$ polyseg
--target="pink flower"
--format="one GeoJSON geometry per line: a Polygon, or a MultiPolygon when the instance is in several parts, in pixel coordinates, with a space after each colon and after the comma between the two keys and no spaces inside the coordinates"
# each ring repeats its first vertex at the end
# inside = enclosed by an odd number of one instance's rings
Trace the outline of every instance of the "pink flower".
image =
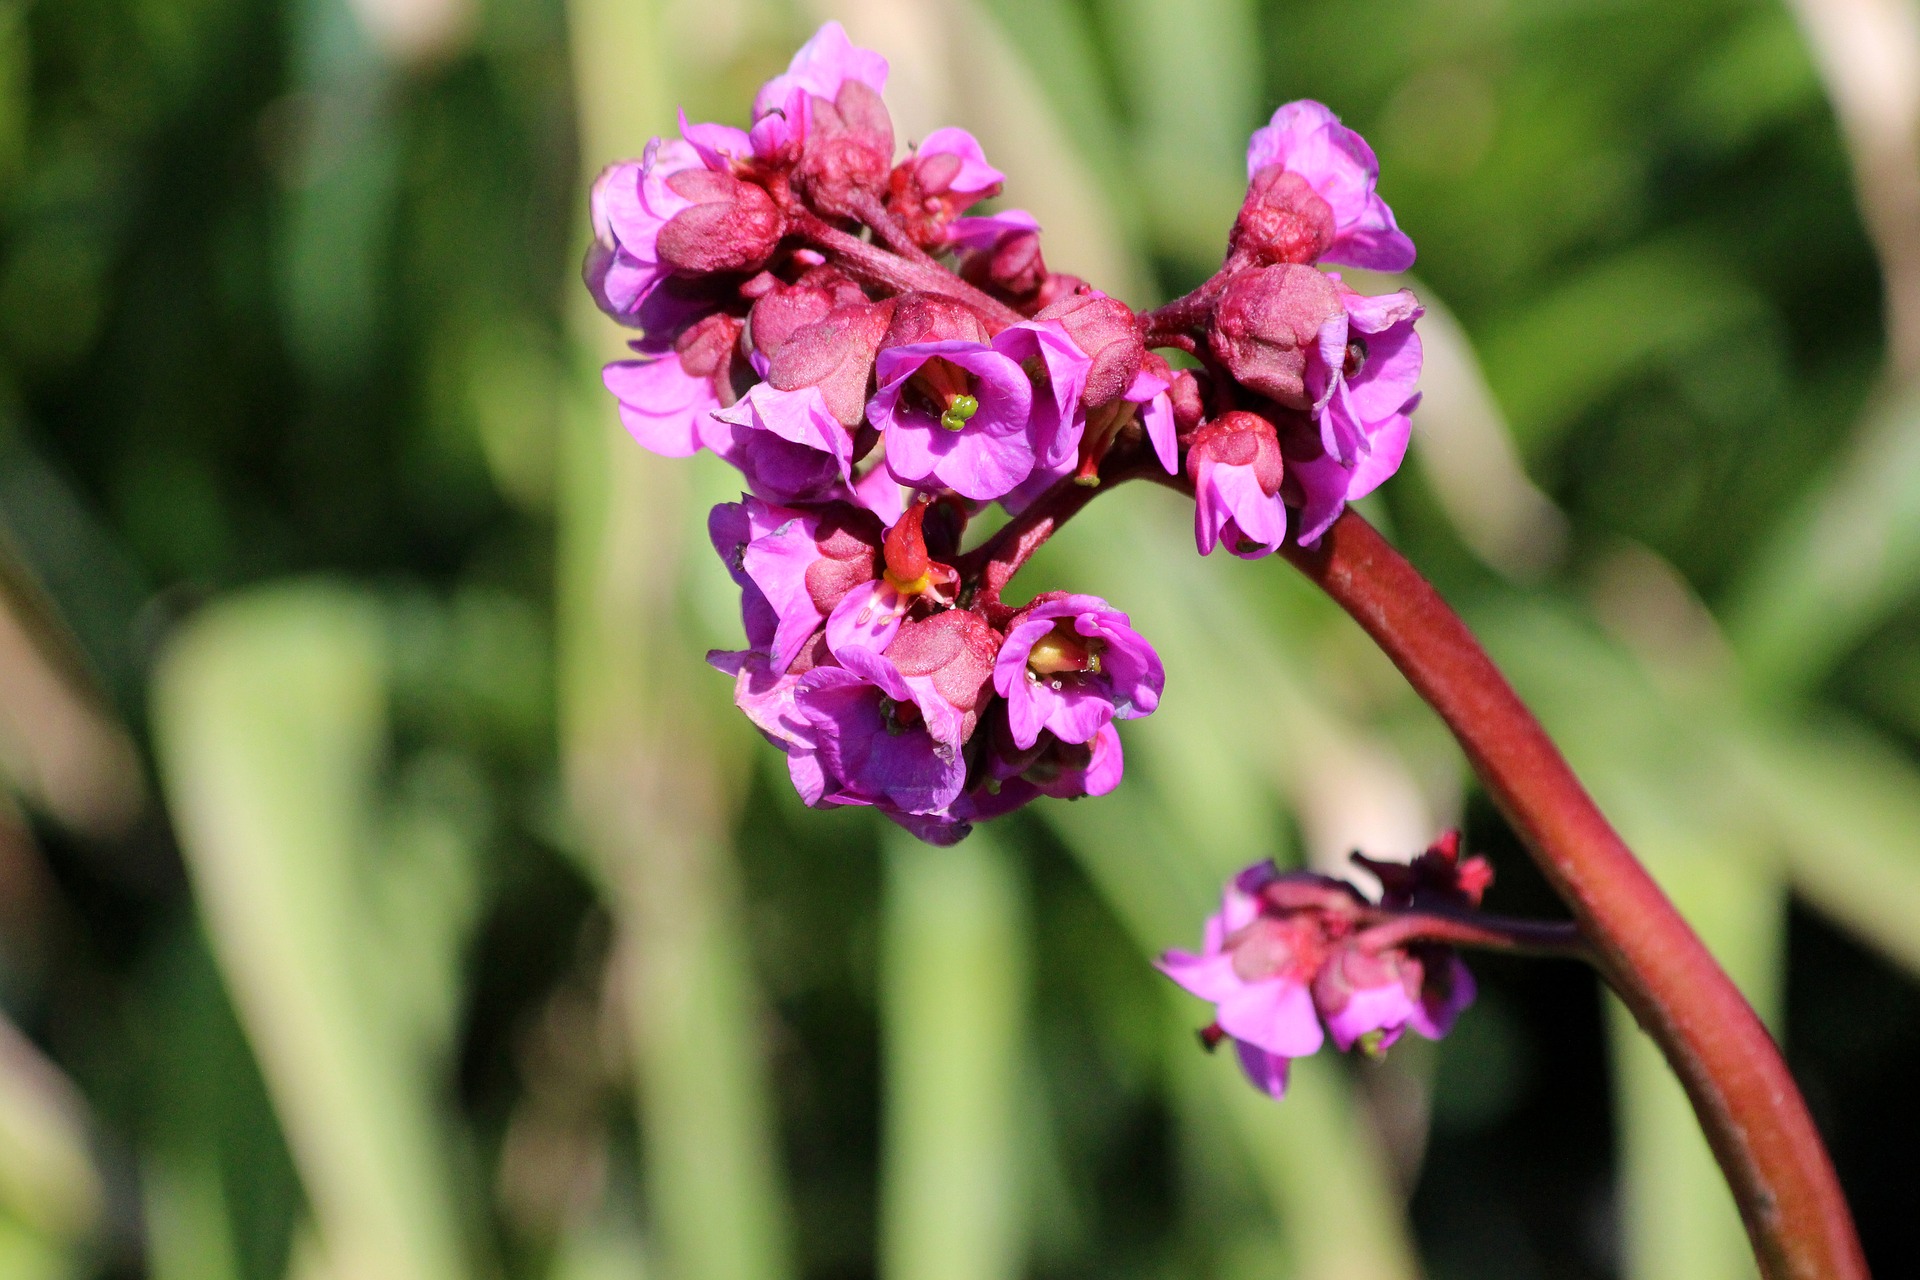
{"type": "Polygon", "coordinates": [[[1252,413],[1235,410],[1205,425],[1197,432],[1189,449],[1187,468],[1195,490],[1195,535],[1200,554],[1210,554],[1215,545],[1223,543],[1232,553],[1243,558],[1259,558],[1277,550],[1286,537],[1286,510],[1279,493],[1284,474],[1280,448],[1272,424],[1252,413]]]}
{"type": "Polygon", "coordinates": [[[1164,683],[1164,669],[1149,643],[1131,628],[1127,617],[1096,596],[1050,593],[1040,596],[1014,616],[994,667],[994,687],[1007,701],[1009,727],[1013,741],[1021,750],[1034,747],[1044,730],[1068,745],[1087,743],[1113,720],[1143,717],[1156,709],[1164,683]]]}
{"type": "Polygon", "coordinates": [[[767,655],[772,671],[787,672],[811,640],[824,628],[827,617],[850,591],[872,581],[879,569],[880,523],[871,513],[838,503],[810,511],[779,507],[748,496],[739,503],[718,504],[708,517],[712,544],[741,588],[743,616],[750,647],[767,655]]]}
{"type": "Polygon", "coordinates": [[[722,406],[709,379],[688,375],[676,353],[656,359],[612,362],[603,369],[603,382],[618,402],[621,421],[639,445],[666,457],[689,457],[708,444],[713,428],[708,415],[722,406]]]}
{"type": "Polygon", "coordinates": [[[903,483],[927,488],[944,487],[972,500],[989,501],[1009,492],[1030,474],[1036,461],[1031,429],[1033,385],[1019,364],[985,343],[945,341],[903,346],[880,352],[875,370],[879,387],[868,407],[868,420],[883,433],[888,469],[903,483]]]}
{"type": "Polygon", "coordinates": [[[970,206],[999,192],[1006,176],[986,162],[982,146],[966,130],[949,127],[931,132],[910,157],[895,168],[890,176],[887,209],[918,243],[931,249],[944,245],[949,227],[970,206]]]}
{"type": "Polygon", "coordinates": [[[787,504],[851,500],[851,437],[829,411],[818,387],[784,391],[760,382],[732,406],[712,411],[710,419],[726,428],[724,435],[717,433],[709,447],[741,471],[752,491],[765,501],[787,504]]]}
{"type": "Polygon", "coordinates": [[[1325,1040],[1309,987],[1325,953],[1317,924],[1304,918],[1280,919],[1262,913],[1257,895],[1266,884],[1279,878],[1266,863],[1243,871],[1224,891],[1221,908],[1206,924],[1204,950],[1198,954],[1175,950],[1164,953],[1157,967],[1185,990],[1216,1005],[1215,1032],[1233,1039],[1244,1071],[1257,1087],[1277,1098],[1284,1094],[1289,1059],[1315,1054],[1325,1040]]]}
{"type": "Polygon", "coordinates": [[[1414,326],[1423,311],[1409,291],[1374,298],[1357,294],[1335,280],[1344,312],[1324,328],[1307,370],[1306,387],[1312,397],[1321,453],[1314,457],[1288,457],[1288,469],[1298,485],[1302,501],[1299,540],[1304,546],[1318,540],[1348,502],[1366,496],[1397,471],[1408,447],[1423,350],[1414,326]]]}
{"type": "Polygon", "coordinates": [[[1016,362],[1033,384],[1031,431],[1037,469],[1071,468],[1076,458],[1086,421],[1081,401],[1093,362],[1057,321],[1028,321],[1005,328],[991,340],[994,350],[1016,362]]]}
{"type": "Polygon", "coordinates": [[[1343,126],[1327,106],[1304,99],[1279,107],[1267,125],[1251,135],[1247,156],[1248,175],[1257,185],[1264,170],[1275,169],[1298,174],[1326,206],[1332,222],[1332,233],[1320,256],[1327,262],[1384,271],[1403,271],[1413,264],[1416,252],[1410,239],[1399,231],[1390,208],[1377,194],[1378,163],[1370,147],[1358,133],[1343,126]]]}
{"type": "Polygon", "coordinates": [[[751,113],[756,123],[772,114],[786,114],[794,94],[834,101],[848,79],[861,82],[876,94],[883,93],[889,71],[887,60],[879,53],[853,45],[839,21],[828,21],[795,53],[786,72],[767,81],[756,94],[751,113]]]}
{"type": "Polygon", "coordinates": [[[595,238],[583,267],[583,277],[597,304],[613,319],[637,328],[642,305],[672,270],[661,259],[657,245],[661,231],[672,218],[694,203],[671,188],[668,180],[681,173],[704,170],[701,156],[687,141],[652,139],[640,160],[616,163],[603,170],[593,185],[589,204],[595,238]]]}

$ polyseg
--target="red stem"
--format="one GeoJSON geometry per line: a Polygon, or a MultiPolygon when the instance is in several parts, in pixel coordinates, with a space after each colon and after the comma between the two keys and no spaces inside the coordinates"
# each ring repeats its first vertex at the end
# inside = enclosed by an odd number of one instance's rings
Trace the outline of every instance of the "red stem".
{"type": "Polygon", "coordinates": [[[1462,947],[1534,956],[1592,959],[1591,949],[1576,925],[1470,913],[1455,914],[1435,912],[1383,910],[1373,914],[1379,921],[1358,935],[1358,941],[1371,950],[1382,950],[1416,941],[1436,942],[1462,947]]]}
{"type": "Polygon", "coordinates": [[[964,302],[978,311],[990,330],[996,332],[1026,319],[1022,315],[968,283],[929,258],[909,259],[834,227],[792,202],[785,208],[792,230],[813,246],[826,252],[842,270],[861,281],[898,292],[921,291],[940,294],[964,302]]]}
{"type": "Polygon", "coordinates": [[[1820,1135],[1774,1041],[1735,985],[1598,810],[1552,742],[1459,618],[1425,579],[1363,519],[1349,509],[1313,550],[1287,546],[1286,558],[1352,615],[1449,727],[1490,793],[1577,919],[1602,973],[1660,1047],[1685,1088],[1736,1199],[1760,1266],[1769,1280],[1866,1280],[1868,1272],[1848,1208],[1820,1135]]]}

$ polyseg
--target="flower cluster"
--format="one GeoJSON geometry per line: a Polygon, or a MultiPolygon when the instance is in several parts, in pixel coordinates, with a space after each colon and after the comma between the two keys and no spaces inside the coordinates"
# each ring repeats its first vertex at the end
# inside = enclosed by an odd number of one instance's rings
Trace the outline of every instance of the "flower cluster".
{"type": "Polygon", "coordinates": [[[1004,180],[965,130],[940,128],[901,156],[883,99],[888,63],[828,22],[755,97],[748,129],[689,121],[595,181],[585,281],[604,312],[637,332],[631,358],[604,370],[625,427],[648,450],[679,458],[707,450],[739,470],[746,493],[711,513],[712,542],[740,587],[748,647],[709,658],[736,679],[736,704],[787,756],[794,785],[809,805],[872,805],[928,840],[946,841],[1037,796],[1078,797],[1110,791],[1123,769],[1116,722],[1152,712],[1165,682],[1158,658],[1122,613],[1096,597],[1050,592],[1014,607],[999,598],[1014,570],[1095,489],[1142,477],[1194,492],[1198,546],[1254,556],[1278,549],[1292,520],[1300,541],[1317,539],[1344,505],[1391,474],[1404,451],[1420,355],[1411,296],[1361,297],[1317,262],[1399,270],[1413,250],[1374,191],[1375,163],[1365,144],[1317,103],[1284,106],[1250,144],[1248,193],[1221,272],[1189,297],[1146,315],[1045,263],[1036,219],[1019,210],[973,213],[1004,180]],[[1011,521],[983,543],[967,547],[967,525],[996,503],[1011,521]]]}
{"type": "Polygon", "coordinates": [[[1355,857],[1380,880],[1383,894],[1371,903],[1346,881],[1310,873],[1279,873],[1269,862],[1250,866],[1226,885],[1220,911],[1207,920],[1202,953],[1167,951],[1158,966],[1183,989],[1216,1005],[1216,1019],[1200,1033],[1207,1048],[1231,1038],[1246,1076],[1266,1093],[1279,1098],[1287,1085],[1289,1060],[1317,1052],[1329,1034],[1339,1049],[1381,1054],[1409,1027],[1430,1039],[1439,1039],[1475,997],[1475,981],[1452,946],[1422,938],[1420,917],[1464,914],[1476,910],[1493,875],[1484,857],[1460,858],[1458,832],[1449,832],[1408,865],[1355,857]]]}

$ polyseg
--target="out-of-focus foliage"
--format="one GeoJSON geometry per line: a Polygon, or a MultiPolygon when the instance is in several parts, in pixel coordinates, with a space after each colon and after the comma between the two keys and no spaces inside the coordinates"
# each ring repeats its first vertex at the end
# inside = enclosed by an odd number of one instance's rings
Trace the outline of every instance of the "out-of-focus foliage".
{"type": "Polygon", "coordinates": [[[1414,462],[1369,510],[1476,624],[1607,807],[1781,1033],[1839,1161],[1878,1274],[1910,1272],[1920,1025],[1920,422],[1889,367],[1882,308],[1915,296],[1888,226],[1870,112],[1920,98],[1892,57],[1864,89],[1824,16],[1759,0],[1556,4],[1087,0],[0,0],[0,1277],[844,1277],[1749,1275],[1737,1227],[1675,1086],[1588,975],[1565,965],[1476,960],[1483,998],[1443,1046],[1402,1045],[1384,1065],[1304,1061],[1285,1104],[1264,1103],[1189,1037],[1202,1011],[1146,967],[1151,951],[1191,943],[1222,877],[1258,856],[1330,866],[1353,846],[1406,855],[1451,820],[1497,859],[1496,909],[1551,915],[1557,908],[1435,724],[1346,620],[1279,565],[1193,560],[1180,506],[1158,490],[1105,497],[1034,562],[1033,587],[1097,591],[1129,611],[1168,662],[1163,710],[1127,728],[1128,784],[1110,798],[1025,812],[955,852],[910,848],[857,812],[805,813],[696,658],[739,626],[699,516],[730,484],[721,467],[645,459],[621,434],[593,370],[617,345],[575,284],[587,174],[688,112],[730,120],[812,24],[832,13],[895,61],[891,99],[908,137],[950,120],[973,128],[1047,227],[1049,261],[1149,303],[1207,275],[1239,199],[1243,137],[1281,100],[1318,96],[1371,138],[1434,311],[1414,462]]]}

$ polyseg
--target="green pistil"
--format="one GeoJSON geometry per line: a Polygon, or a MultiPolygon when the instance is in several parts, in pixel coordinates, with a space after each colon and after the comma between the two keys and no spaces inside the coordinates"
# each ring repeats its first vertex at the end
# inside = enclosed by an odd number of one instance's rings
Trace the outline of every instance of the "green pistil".
{"type": "Polygon", "coordinates": [[[978,402],[975,396],[962,394],[954,397],[940,418],[940,424],[945,430],[959,432],[978,410],[978,402]]]}
{"type": "Polygon", "coordinates": [[[1365,1057],[1377,1061],[1385,1060],[1386,1052],[1384,1045],[1385,1033],[1379,1029],[1363,1034],[1359,1039],[1356,1046],[1365,1057]]]}

